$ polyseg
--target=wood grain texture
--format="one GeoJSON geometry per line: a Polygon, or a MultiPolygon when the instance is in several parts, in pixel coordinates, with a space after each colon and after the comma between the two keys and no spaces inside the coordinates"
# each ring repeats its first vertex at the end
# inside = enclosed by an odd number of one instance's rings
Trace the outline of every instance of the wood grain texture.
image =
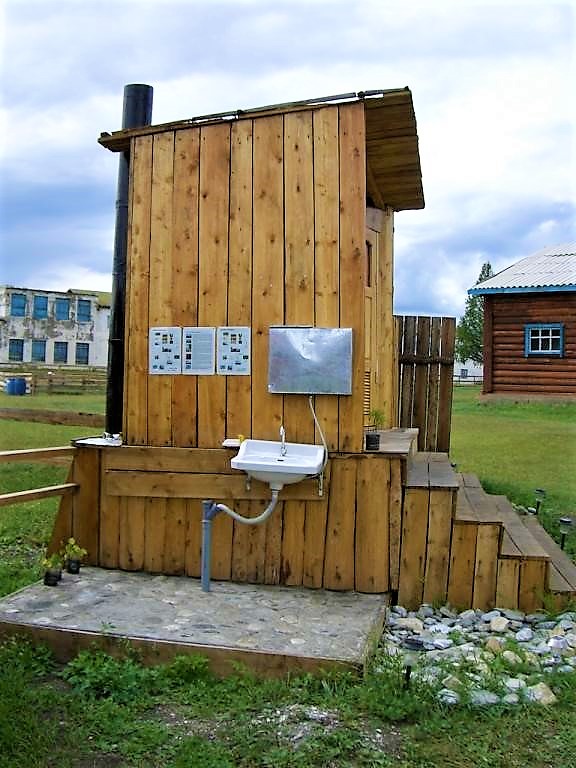
{"type": "Polygon", "coordinates": [[[403,513],[402,536],[398,598],[400,604],[410,608],[418,607],[422,602],[424,584],[428,527],[429,501],[429,491],[424,489],[410,489],[406,491],[403,513]]]}
{"type": "Polygon", "coordinates": [[[378,593],[389,591],[389,554],[390,550],[389,535],[390,491],[390,460],[383,457],[368,457],[358,463],[356,497],[355,556],[355,588],[357,592],[378,593]]]}
{"type": "Polygon", "coordinates": [[[453,526],[450,554],[450,561],[447,598],[450,604],[459,609],[471,607],[473,594],[475,560],[478,524],[454,521],[453,526]]]}
{"type": "Polygon", "coordinates": [[[356,508],[356,484],[357,462],[353,459],[347,460],[333,459],[330,489],[326,538],[326,551],[324,569],[324,587],[328,589],[347,590],[354,588],[354,537],[356,508]]]}
{"type": "Polygon", "coordinates": [[[427,603],[446,602],[448,583],[448,578],[452,524],[452,493],[448,490],[430,490],[428,531],[423,601],[427,603]]]}

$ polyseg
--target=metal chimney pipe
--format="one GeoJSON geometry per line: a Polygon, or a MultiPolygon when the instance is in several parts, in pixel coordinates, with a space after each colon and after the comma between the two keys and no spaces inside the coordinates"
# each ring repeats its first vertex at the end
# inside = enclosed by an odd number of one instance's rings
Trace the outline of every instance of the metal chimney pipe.
{"type": "MultiPolygon", "coordinates": [[[[123,413],[124,347],[125,325],[126,273],[128,222],[128,200],[130,152],[120,153],[118,175],[113,263],[113,278],[109,335],[105,430],[109,434],[117,434],[122,431],[123,413]]],[[[152,86],[141,84],[129,84],[124,87],[122,129],[142,127],[151,124],[152,114],[153,90],[152,86]]]]}

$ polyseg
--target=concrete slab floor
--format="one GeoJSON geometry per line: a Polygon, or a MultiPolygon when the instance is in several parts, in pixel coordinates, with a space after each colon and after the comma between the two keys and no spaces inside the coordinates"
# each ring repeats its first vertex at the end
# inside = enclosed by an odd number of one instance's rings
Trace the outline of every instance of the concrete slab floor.
{"type": "MultiPolygon", "coordinates": [[[[386,596],[285,587],[213,582],[211,593],[203,593],[198,579],[100,569],[86,566],[77,577],[65,573],[58,587],[47,587],[38,582],[0,600],[0,632],[19,631],[50,643],[56,634],[72,637],[117,639],[127,638],[159,647],[174,646],[175,652],[198,651],[214,658],[214,651],[258,669],[269,667],[280,673],[293,669],[311,669],[327,660],[353,667],[362,666],[374,640],[381,632],[387,604],[386,596]],[[270,662],[254,664],[250,654],[264,655],[270,662]],[[307,664],[298,664],[298,660],[307,659],[307,664]],[[274,657],[284,658],[280,665],[274,657]]],[[[73,642],[74,650],[86,645],[73,642]]]]}

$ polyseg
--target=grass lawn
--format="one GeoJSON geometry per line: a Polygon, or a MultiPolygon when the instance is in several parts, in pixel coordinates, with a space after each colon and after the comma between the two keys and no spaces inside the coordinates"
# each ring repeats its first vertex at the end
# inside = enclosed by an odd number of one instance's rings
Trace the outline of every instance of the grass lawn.
{"type": "MultiPolygon", "coordinates": [[[[477,709],[442,707],[422,682],[406,689],[402,667],[381,657],[363,680],[345,675],[314,678],[302,677],[278,681],[258,681],[243,673],[223,681],[211,678],[202,659],[186,656],[165,667],[144,669],[134,657],[117,662],[98,652],[83,653],[66,666],[58,666],[45,649],[34,649],[24,642],[0,642],[0,768],[370,768],[550,768],[568,768],[575,765],[576,745],[576,674],[549,676],[560,701],[555,706],[477,709]]],[[[546,488],[545,510],[550,518],[576,511],[575,461],[576,406],[509,405],[477,405],[477,390],[457,388],[455,394],[451,455],[461,471],[476,472],[489,492],[506,493],[513,502],[533,504],[533,488],[546,488]]],[[[0,509],[0,595],[39,577],[39,562],[59,501],[51,499],[0,509]]],[[[63,445],[75,437],[98,433],[96,429],[2,421],[0,450],[63,445]]],[[[55,465],[0,463],[0,483],[3,492],[62,482],[66,469],[55,465]]],[[[27,407],[102,412],[104,403],[90,396],[44,396],[40,399],[7,397],[9,407],[27,407]]]]}
{"type": "MultiPolygon", "coordinates": [[[[461,472],[475,472],[487,492],[506,495],[512,502],[526,506],[535,506],[534,489],[541,488],[546,489],[546,498],[542,507],[542,520],[551,533],[557,537],[557,519],[562,516],[576,516],[576,403],[553,404],[531,403],[481,403],[479,399],[480,387],[455,387],[452,416],[451,457],[461,472]]],[[[576,555],[576,530],[567,541],[567,548],[576,555]]]]}

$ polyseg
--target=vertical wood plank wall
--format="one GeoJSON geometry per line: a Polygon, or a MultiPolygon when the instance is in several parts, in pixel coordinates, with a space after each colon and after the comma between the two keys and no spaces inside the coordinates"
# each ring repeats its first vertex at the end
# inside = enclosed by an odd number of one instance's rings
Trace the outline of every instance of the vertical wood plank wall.
{"type": "Polygon", "coordinates": [[[131,445],[217,448],[225,438],[241,434],[258,438],[277,438],[280,424],[284,422],[289,440],[313,441],[314,427],[305,396],[268,395],[268,328],[274,324],[301,324],[353,328],[353,396],[317,397],[318,414],[332,450],[360,452],[363,446],[364,252],[366,215],[365,194],[365,121],[363,104],[356,103],[163,132],[132,139],[132,157],[126,342],[127,364],[124,404],[124,440],[131,445]],[[251,377],[193,376],[148,376],[147,338],[149,326],[216,326],[229,324],[249,325],[252,329],[252,373],[251,377]]]}

